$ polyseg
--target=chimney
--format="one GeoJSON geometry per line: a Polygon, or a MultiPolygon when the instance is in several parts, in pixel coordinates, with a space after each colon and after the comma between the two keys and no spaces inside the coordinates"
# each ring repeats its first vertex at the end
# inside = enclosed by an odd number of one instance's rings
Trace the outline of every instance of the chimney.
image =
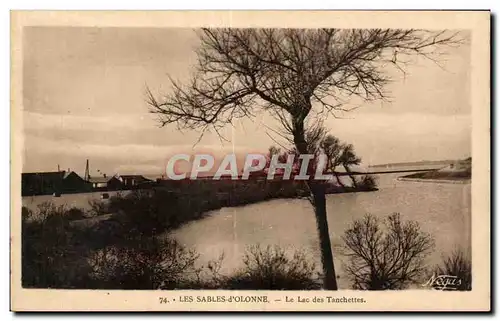
{"type": "Polygon", "coordinates": [[[107,177],[108,176],[104,173],[103,175],[105,179],[107,177]]]}

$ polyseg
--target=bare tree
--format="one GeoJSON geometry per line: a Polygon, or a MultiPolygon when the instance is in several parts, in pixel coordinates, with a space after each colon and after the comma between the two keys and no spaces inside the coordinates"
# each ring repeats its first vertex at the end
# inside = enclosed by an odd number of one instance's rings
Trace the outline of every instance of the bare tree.
{"type": "MultiPolygon", "coordinates": [[[[405,56],[418,55],[433,59],[439,54],[438,48],[458,44],[457,34],[444,31],[434,32],[420,30],[374,29],[225,29],[203,29],[199,31],[200,45],[197,51],[198,63],[190,80],[183,84],[170,78],[172,90],[166,97],[157,98],[148,89],[148,100],[151,111],[159,116],[158,121],[162,126],[176,123],[179,129],[200,129],[202,134],[211,129],[218,133],[225,126],[237,119],[251,117],[257,112],[267,111],[279,120],[282,131],[293,143],[298,153],[305,154],[311,152],[305,135],[315,114],[327,113],[336,117],[338,112],[348,110],[345,105],[352,96],[365,101],[383,99],[388,96],[384,89],[391,77],[386,74],[387,66],[392,65],[403,71],[408,61],[405,56]]],[[[337,290],[337,285],[327,221],[325,202],[325,185],[311,179],[308,183],[311,193],[311,201],[314,205],[324,274],[324,288],[337,290]]]]}
{"type": "Polygon", "coordinates": [[[345,254],[349,259],[345,270],[353,282],[354,289],[371,290],[402,289],[409,282],[416,281],[425,271],[424,259],[435,245],[430,235],[421,231],[418,223],[413,221],[402,222],[399,213],[388,216],[383,226],[380,220],[371,215],[367,215],[361,220],[356,220],[351,228],[346,231],[343,237],[346,250],[345,254]]]}

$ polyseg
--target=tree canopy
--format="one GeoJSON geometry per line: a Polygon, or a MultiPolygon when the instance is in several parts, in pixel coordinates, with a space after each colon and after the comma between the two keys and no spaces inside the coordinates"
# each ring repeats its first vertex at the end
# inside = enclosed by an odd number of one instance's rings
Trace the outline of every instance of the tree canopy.
{"type": "Polygon", "coordinates": [[[262,108],[268,111],[280,121],[288,134],[303,130],[303,122],[314,107],[317,113],[329,113],[335,117],[339,111],[345,110],[346,101],[355,96],[365,100],[378,100],[386,97],[385,85],[391,80],[387,73],[388,64],[404,71],[406,63],[405,56],[419,55],[435,61],[439,56],[443,47],[458,45],[461,41],[457,33],[445,31],[382,29],[216,29],[207,28],[199,30],[200,44],[197,54],[198,62],[189,81],[183,84],[171,78],[172,92],[158,100],[148,89],[148,100],[151,112],[159,115],[160,125],[175,123],[181,129],[214,129],[218,134],[221,128],[237,119],[252,116],[262,108]]]}

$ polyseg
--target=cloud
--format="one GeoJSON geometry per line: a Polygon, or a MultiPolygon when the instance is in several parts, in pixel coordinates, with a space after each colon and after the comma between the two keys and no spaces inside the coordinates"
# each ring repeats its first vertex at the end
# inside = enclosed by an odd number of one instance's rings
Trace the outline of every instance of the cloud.
{"type": "Polygon", "coordinates": [[[427,159],[432,160],[455,158],[471,155],[471,115],[454,115],[450,116],[442,115],[413,113],[399,114],[366,113],[353,116],[353,119],[337,120],[326,123],[331,129],[331,133],[343,140],[353,144],[358,153],[366,163],[377,163],[407,161],[427,159]]]}
{"type": "MultiPolygon", "coordinates": [[[[44,166],[60,163],[81,167],[85,159],[90,159],[93,164],[111,171],[136,171],[145,170],[152,171],[164,167],[167,159],[177,153],[209,153],[220,159],[227,153],[235,153],[239,155],[267,150],[268,146],[276,144],[266,134],[274,135],[259,121],[252,122],[248,120],[236,125],[233,131],[226,129],[227,138],[233,137],[234,147],[231,142],[222,145],[216,136],[209,134],[194,147],[199,134],[195,132],[180,133],[173,127],[158,129],[150,118],[128,114],[93,116],[44,114],[31,112],[24,112],[25,134],[25,158],[31,170],[43,170],[44,166]],[[44,162],[36,162],[35,159],[44,159],[44,162]]],[[[349,119],[330,119],[325,122],[331,133],[346,142],[352,143],[365,164],[369,164],[426,159],[446,159],[467,156],[470,152],[471,115],[459,115],[451,116],[417,113],[394,114],[376,113],[353,113],[348,115],[349,119]]],[[[271,127],[277,128],[267,116],[259,120],[271,127]]]]}
{"type": "Polygon", "coordinates": [[[62,114],[48,114],[36,112],[31,112],[25,111],[23,114],[23,121],[25,129],[37,130],[41,131],[48,130],[55,130],[68,131],[81,129],[84,130],[91,130],[95,129],[103,131],[112,131],[128,129],[144,129],[156,126],[156,124],[151,116],[147,113],[141,114],[121,114],[117,113],[110,115],[91,116],[84,115],[62,114]]]}
{"type": "MultiPolygon", "coordinates": [[[[359,113],[351,116],[347,119],[330,120],[327,124],[331,129],[334,134],[353,137],[364,136],[375,133],[379,135],[382,134],[390,135],[395,140],[399,139],[403,140],[409,136],[425,138],[429,135],[434,135],[438,134],[441,137],[457,136],[463,133],[470,133],[471,125],[471,116],[467,114],[449,115],[441,115],[418,113],[390,114],[383,113],[359,113]]],[[[435,140],[440,137],[434,137],[435,140]]]]}

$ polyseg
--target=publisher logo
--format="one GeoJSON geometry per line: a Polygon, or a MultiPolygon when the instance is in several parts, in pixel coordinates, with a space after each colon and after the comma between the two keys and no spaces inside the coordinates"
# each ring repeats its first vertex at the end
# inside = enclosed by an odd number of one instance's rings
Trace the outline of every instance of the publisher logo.
{"type": "Polygon", "coordinates": [[[439,275],[433,274],[431,278],[425,283],[421,286],[428,287],[430,287],[437,290],[458,290],[458,289],[462,283],[462,281],[459,277],[450,275],[439,275]]]}

